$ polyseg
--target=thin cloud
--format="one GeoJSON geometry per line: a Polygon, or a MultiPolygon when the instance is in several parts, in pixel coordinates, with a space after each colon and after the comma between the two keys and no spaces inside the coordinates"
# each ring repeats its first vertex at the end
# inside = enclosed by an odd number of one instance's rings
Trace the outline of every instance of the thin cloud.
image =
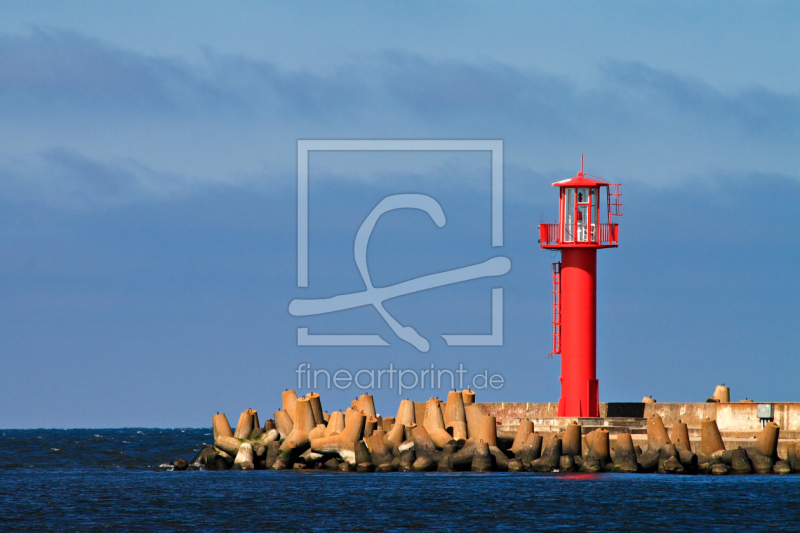
{"type": "Polygon", "coordinates": [[[399,51],[379,52],[329,72],[287,71],[267,61],[208,52],[200,64],[124,50],[68,32],[38,29],[26,36],[0,36],[0,109],[5,119],[0,131],[8,141],[0,154],[0,197],[38,199],[51,203],[97,205],[168,197],[186,190],[212,186],[249,187],[259,180],[285,182],[295,169],[295,141],[300,138],[504,138],[507,165],[525,175],[556,175],[582,151],[590,151],[599,171],[612,167],[618,178],[658,184],[680,183],[689,176],[729,172],[762,172],[796,177],[800,98],[755,87],[728,94],[704,83],[641,64],[613,62],[602,65],[595,79],[579,89],[573,80],[539,71],[523,71],[500,63],[433,60],[399,51]]]}
{"type": "Polygon", "coordinates": [[[762,87],[751,87],[734,94],[726,94],[697,80],[683,78],[673,73],[661,71],[638,63],[609,62],[603,69],[604,78],[622,91],[629,93],[637,93],[649,103],[703,123],[709,128],[736,127],[742,134],[750,136],[787,137],[796,140],[800,131],[800,98],[796,95],[792,96],[777,94],[762,87]]]}
{"type": "Polygon", "coordinates": [[[205,82],[189,67],[176,60],[151,57],[111,47],[103,43],[64,31],[35,29],[30,36],[0,36],[0,91],[8,109],[9,104],[43,105],[49,107],[64,105],[97,108],[121,106],[131,110],[165,112],[183,107],[188,102],[220,97],[218,89],[205,82]]]}
{"type": "Polygon", "coordinates": [[[109,162],[96,160],[74,151],[59,147],[47,150],[25,158],[16,157],[0,166],[0,194],[7,199],[18,202],[40,202],[62,208],[79,209],[112,207],[145,200],[164,199],[191,194],[202,190],[191,177],[159,173],[134,160],[114,160],[109,162]]]}

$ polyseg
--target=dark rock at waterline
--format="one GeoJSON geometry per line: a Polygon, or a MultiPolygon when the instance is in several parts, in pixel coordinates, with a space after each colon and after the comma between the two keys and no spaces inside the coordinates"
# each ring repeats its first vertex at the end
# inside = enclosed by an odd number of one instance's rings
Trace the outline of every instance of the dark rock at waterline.
{"type": "Polygon", "coordinates": [[[750,459],[753,466],[754,472],[758,474],[767,474],[772,473],[774,465],[774,461],[769,457],[758,454],[748,454],[750,459]]]}
{"type": "Polygon", "coordinates": [[[664,473],[669,474],[683,474],[685,470],[678,459],[674,456],[670,456],[660,464],[659,468],[660,472],[662,469],[664,473]]]}
{"type": "Polygon", "coordinates": [[[280,442],[276,441],[272,441],[267,446],[267,450],[265,456],[265,468],[271,468],[278,459],[280,452],[280,442]]]}
{"type": "Polygon", "coordinates": [[[638,472],[638,463],[635,461],[628,461],[624,462],[620,462],[608,463],[606,466],[606,470],[616,473],[634,473],[638,472]],[[611,466],[610,470],[607,469],[611,466]]]}
{"type": "Polygon", "coordinates": [[[525,467],[521,459],[517,458],[513,458],[509,460],[507,470],[508,468],[508,472],[525,472],[525,467]]]}
{"type": "Polygon", "coordinates": [[[559,472],[572,472],[576,470],[576,467],[574,459],[572,455],[561,455],[559,463],[559,472]]]}
{"type": "Polygon", "coordinates": [[[711,465],[710,470],[711,475],[724,475],[728,473],[729,469],[728,465],[725,464],[721,462],[711,465]]]}
{"type": "Polygon", "coordinates": [[[365,463],[372,463],[373,461],[367,445],[363,440],[354,444],[354,450],[355,460],[356,464],[365,463]]]}
{"type": "Polygon", "coordinates": [[[640,467],[643,472],[653,472],[657,470],[660,456],[660,450],[656,449],[649,449],[645,452],[644,452],[638,456],[638,460],[640,467]]]}
{"type": "Polygon", "coordinates": [[[509,458],[502,450],[495,446],[489,446],[489,454],[493,457],[495,466],[498,471],[507,471],[508,469],[509,458]]]}
{"type": "Polygon", "coordinates": [[[541,457],[543,439],[542,435],[530,434],[523,445],[518,455],[526,469],[531,467],[532,462],[541,457]]]}
{"type": "Polygon", "coordinates": [[[179,471],[183,471],[187,469],[188,467],[188,463],[185,459],[181,458],[177,460],[176,460],[174,464],[174,470],[179,471]]]}
{"type": "Polygon", "coordinates": [[[764,455],[760,453],[754,448],[749,448],[745,450],[749,459],[750,459],[754,472],[760,474],[768,474],[772,472],[774,464],[773,459],[769,456],[764,455]]]}
{"type": "Polygon", "coordinates": [[[416,460],[416,455],[413,446],[402,451],[400,455],[399,461],[397,466],[397,470],[401,472],[408,472],[412,470],[413,465],[416,460]]]}
{"type": "Polygon", "coordinates": [[[436,469],[439,472],[453,472],[454,468],[452,461],[452,454],[448,454],[441,459],[438,463],[436,469]]]}
{"type": "Polygon", "coordinates": [[[740,474],[749,473],[753,473],[753,466],[744,449],[738,448],[732,455],[732,460],[731,464],[733,472],[740,474]]]}
{"type": "Polygon", "coordinates": [[[683,473],[683,468],[680,464],[678,452],[674,444],[668,443],[663,445],[659,449],[659,454],[658,473],[683,473]],[[667,471],[667,467],[665,466],[670,459],[672,459],[669,464],[671,471],[667,471]],[[676,464],[681,467],[679,472],[677,471],[676,464]]]}
{"type": "Polygon", "coordinates": [[[452,459],[453,455],[458,452],[457,444],[453,439],[447,443],[439,454],[439,456],[436,467],[436,470],[442,472],[449,472],[454,470],[452,459]]]}
{"type": "Polygon", "coordinates": [[[549,438],[545,445],[545,449],[542,453],[541,457],[535,460],[531,461],[531,468],[533,471],[544,472],[551,472],[559,468],[559,466],[562,448],[562,441],[554,435],[549,438]]]}
{"type": "Polygon", "coordinates": [[[586,457],[580,471],[590,473],[598,473],[603,471],[603,467],[598,459],[593,457],[586,457]]]}
{"type": "Polygon", "coordinates": [[[213,462],[209,462],[206,467],[207,469],[216,470],[228,470],[229,466],[230,466],[227,460],[221,456],[217,455],[213,458],[213,462]]]}
{"type": "Polygon", "coordinates": [[[370,462],[368,463],[358,463],[356,466],[356,471],[360,473],[366,473],[375,471],[375,466],[370,462]]]}
{"type": "Polygon", "coordinates": [[[271,468],[277,470],[291,468],[295,462],[298,455],[298,448],[294,441],[288,441],[283,444],[282,448],[279,452],[278,458],[271,468]]]}
{"type": "Polygon", "coordinates": [[[698,463],[698,458],[696,454],[682,447],[676,447],[678,454],[678,458],[682,466],[688,471],[692,471],[696,470],[698,463]]]}
{"type": "Polygon", "coordinates": [[[488,472],[495,469],[496,464],[495,459],[490,453],[488,443],[480,442],[476,444],[471,464],[471,470],[474,472],[488,472]]]}
{"type": "Polygon", "coordinates": [[[420,472],[436,470],[438,464],[429,456],[419,456],[415,461],[412,466],[412,470],[415,471],[420,472]]]}
{"type": "Polygon", "coordinates": [[[216,449],[212,446],[205,446],[199,451],[191,461],[189,461],[189,465],[196,466],[202,466],[208,468],[212,466],[214,459],[217,455],[216,449]]]}
{"type": "Polygon", "coordinates": [[[466,445],[456,452],[449,456],[451,464],[454,469],[466,468],[470,467],[475,450],[475,443],[471,443],[466,445]]]}
{"type": "Polygon", "coordinates": [[[734,453],[738,450],[725,450],[722,454],[720,458],[723,463],[729,466],[731,466],[733,461],[734,453]]]}
{"type": "Polygon", "coordinates": [[[788,461],[780,460],[774,463],[773,469],[774,474],[788,474],[792,472],[792,468],[788,461]]]}

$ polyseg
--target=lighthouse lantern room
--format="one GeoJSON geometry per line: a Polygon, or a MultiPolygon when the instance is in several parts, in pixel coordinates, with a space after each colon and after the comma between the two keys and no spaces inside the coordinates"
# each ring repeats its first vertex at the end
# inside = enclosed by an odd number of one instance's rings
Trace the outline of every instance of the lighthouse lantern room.
{"type": "Polygon", "coordinates": [[[610,184],[601,178],[583,173],[583,157],[581,157],[581,170],[576,177],[554,183],[560,190],[559,223],[539,225],[539,242],[542,248],[561,250],[561,261],[553,264],[553,354],[561,354],[561,395],[558,406],[558,416],[577,417],[599,417],[598,382],[596,376],[596,251],[600,248],[614,248],[618,246],[618,225],[613,219],[622,215],[621,189],[619,184],[610,184]]]}

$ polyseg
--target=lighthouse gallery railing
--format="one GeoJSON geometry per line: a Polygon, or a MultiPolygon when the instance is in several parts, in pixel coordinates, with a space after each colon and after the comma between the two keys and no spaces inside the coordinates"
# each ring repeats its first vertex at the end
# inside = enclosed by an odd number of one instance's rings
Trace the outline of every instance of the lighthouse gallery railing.
{"type": "MultiPolygon", "coordinates": [[[[569,242],[566,244],[595,244],[603,246],[614,246],[618,244],[618,224],[600,223],[599,241],[596,243],[569,242]]],[[[540,233],[540,243],[547,245],[564,244],[560,234],[560,225],[557,223],[543,223],[539,225],[540,233]]]]}

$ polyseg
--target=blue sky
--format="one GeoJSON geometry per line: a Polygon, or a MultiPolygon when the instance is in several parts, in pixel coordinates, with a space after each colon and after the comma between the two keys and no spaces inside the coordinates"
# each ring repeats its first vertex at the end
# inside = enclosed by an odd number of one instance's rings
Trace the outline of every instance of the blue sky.
{"type": "MultiPolygon", "coordinates": [[[[268,415],[279,408],[279,392],[296,384],[295,368],[304,361],[319,369],[465,367],[504,375],[504,388],[477,392],[479,401],[558,401],[559,360],[550,360],[550,254],[537,246],[536,224],[556,216],[557,194],[549,183],[575,175],[584,152],[587,171],[624,185],[620,249],[600,252],[598,264],[598,372],[601,401],[636,401],[649,394],[661,401],[704,401],[722,381],[731,387],[733,400],[797,401],[800,341],[798,140],[800,136],[800,43],[796,3],[598,3],[302,3],[4,2],[0,8],[0,390],[1,427],[205,426],[217,410],[234,416],[250,406],[268,415]],[[365,308],[305,319],[289,316],[290,300],[364,290],[351,254],[354,232],[381,198],[401,192],[429,193],[443,206],[448,223],[439,229],[419,211],[386,214],[377,227],[369,249],[370,272],[379,286],[504,255],[513,267],[504,278],[474,281],[388,301],[387,310],[431,340],[431,351],[423,354],[397,339],[374,310],[365,308]],[[296,288],[296,153],[297,139],[350,139],[502,139],[504,144],[505,245],[490,247],[489,160],[487,154],[313,154],[310,163],[310,288],[296,288]],[[441,333],[489,332],[489,290],[497,285],[505,289],[505,346],[456,349],[443,344],[441,333]],[[380,333],[390,348],[308,348],[295,345],[298,326],[321,332],[380,333]]],[[[341,408],[361,390],[320,390],[326,408],[341,408]]],[[[392,415],[399,399],[397,391],[374,391],[379,410],[392,415]]],[[[408,392],[418,402],[446,390],[408,392]]]]}

